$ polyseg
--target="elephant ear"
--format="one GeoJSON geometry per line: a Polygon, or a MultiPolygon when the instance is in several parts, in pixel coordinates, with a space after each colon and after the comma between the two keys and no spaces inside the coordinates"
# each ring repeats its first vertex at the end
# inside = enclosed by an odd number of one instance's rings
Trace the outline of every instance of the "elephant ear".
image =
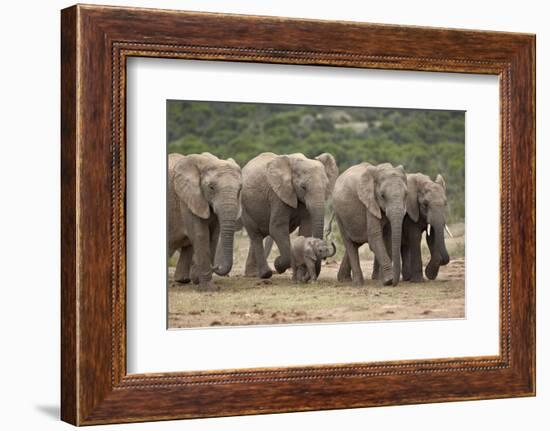
{"type": "Polygon", "coordinates": [[[417,222],[419,218],[418,189],[418,183],[414,175],[409,175],[407,178],[407,192],[406,211],[410,218],[415,222],[417,222]]]}
{"type": "Polygon", "coordinates": [[[403,166],[404,165],[399,165],[395,168],[398,170],[402,173],[405,178],[406,178],[406,174],[407,175],[405,170],[403,166]]]}
{"type": "Polygon", "coordinates": [[[195,155],[185,157],[178,161],[174,168],[174,187],[177,195],[181,201],[185,203],[192,213],[203,219],[208,219],[210,215],[210,209],[207,201],[202,194],[201,183],[201,170],[203,163],[201,163],[201,156],[195,155]]]}
{"type": "Polygon", "coordinates": [[[232,158],[228,158],[227,161],[231,163],[237,168],[240,173],[241,169],[241,168],[236,161],[232,158]]]}
{"type": "Polygon", "coordinates": [[[442,186],[443,190],[446,190],[446,184],[444,179],[442,175],[440,174],[438,174],[435,181],[438,184],[442,186]]]}
{"type": "Polygon", "coordinates": [[[288,156],[284,155],[276,157],[267,164],[267,181],[277,196],[286,204],[293,208],[297,208],[298,203],[292,180],[292,175],[291,162],[288,156]]]}
{"type": "Polygon", "coordinates": [[[365,205],[372,215],[381,220],[381,211],[378,203],[376,199],[376,193],[375,193],[377,174],[377,167],[368,165],[361,175],[359,182],[357,193],[359,198],[365,205]]]}
{"type": "Polygon", "coordinates": [[[333,156],[329,153],[323,153],[314,158],[324,164],[326,174],[329,180],[327,193],[327,197],[332,194],[336,180],[338,176],[339,172],[336,162],[333,156]]]}

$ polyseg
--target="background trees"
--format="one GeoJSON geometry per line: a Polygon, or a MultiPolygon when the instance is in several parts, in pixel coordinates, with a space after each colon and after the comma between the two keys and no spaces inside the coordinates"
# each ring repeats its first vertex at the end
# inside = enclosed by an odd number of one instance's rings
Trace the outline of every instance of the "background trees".
{"type": "Polygon", "coordinates": [[[395,165],[402,164],[407,172],[422,172],[433,178],[439,172],[446,178],[450,222],[464,220],[465,148],[465,114],[461,111],[420,110],[406,109],[333,107],[243,103],[167,101],[167,133],[168,151],[186,154],[208,151],[222,158],[232,157],[242,166],[259,153],[269,151],[281,154],[300,152],[311,158],[322,152],[333,153],[342,172],[350,166],[365,161],[375,164],[389,162],[395,165]]]}

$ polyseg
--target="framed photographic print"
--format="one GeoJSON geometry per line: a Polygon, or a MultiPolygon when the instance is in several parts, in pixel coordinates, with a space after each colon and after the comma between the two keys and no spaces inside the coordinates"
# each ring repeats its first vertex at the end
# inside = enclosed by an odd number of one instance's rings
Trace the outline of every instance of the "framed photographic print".
{"type": "Polygon", "coordinates": [[[535,395],[535,39],[534,35],[81,5],[62,10],[62,420],[79,425],[527,396],[535,395]]]}

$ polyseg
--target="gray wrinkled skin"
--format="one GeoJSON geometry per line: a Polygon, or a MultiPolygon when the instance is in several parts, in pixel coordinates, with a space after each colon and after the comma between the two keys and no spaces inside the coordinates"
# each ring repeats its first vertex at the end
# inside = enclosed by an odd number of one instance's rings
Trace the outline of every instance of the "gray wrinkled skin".
{"type": "Polygon", "coordinates": [[[401,273],[401,261],[400,256],[402,225],[405,211],[407,192],[407,183],[405,171],[401,166],[395,167],[388,163],[373,166],[366,162],[350,167],[337,178],[334,190],[333,203],[334,212],[341,232],[346,251],[338,273],[338,281],[352,281],[356,284],[363,284],[364,280],[360,266],[358,249],[363,243],[368,243],[380,265],[380,276],[373,274],[376,278],[380,277],[384,285],[392,284],[396,285],[399,281],[401,273]],[[384,232],[387,232],[389,241],[384,241],[384,232]]]}
{"type": "Polygon", "coordinates": [[[322,260],[335,255],[336,251],[336,247],[334,243],[328,245],[324,240],[312,237],[299,236],[292,241],[292,255],[293,259],[292,264],[292,278],[293,282],[301,282],[316,281],[318,276],[316,267],[322,260]]]}
{"type": "Polygon", "coordinates": [[[247,276],[271,277],[272,272],[267,263],[262,240],[269,235],[277,245],[280,252],[274,263],[277,272],[282,273],[291,267],[290,233],[299,227],[299,235],[323,238],[325,204],[331,195],[338,172],[335,160],[330,154],[324,153],[313,159],[306,158],[303,154],[279,155],[272,153],[262,153],[248,162],[243,169],[242,214],[242,220],[250,239],[250,245],[245,272],[247,276]]]}
{"type": "Polygon", "coordinates": [[[403,279],[408,281],[419,282],[423,281],[421,247],[422,234],[425,230],[431,257],[426,267],[425,272],[427,278],[432,280],[436,278],[441,265],[446,265],[449,261],[449,256],[445,244],[444,233],[446,221],[446,185],[442,175],[437,175],[435,182],[422,173],[407,174],[408,187],[407,214],[404,219],[402,252],[403,266],[403,279]],[[428,225],[430,225],[430,234],[428,235],[428,225]]]}
{"type": "Polygon", "coordinates": [[[170,257],[178,249],[180,254],[176,269],[175,280],[182,283],[195,282],[204,290],[214,289],[211,280],[213,271],[220,275],[225,275],[230,272],[233,261],[233,239],[240,208],[239,200],[242,184],[241,168],[231,159],[221,160],[209,153],[186,155],[170,154],[168,162],[168,251],[170,257]],[[217,261],[217,266],[213,265],[218,238],[221,242],[221,255],[217,261]]]}

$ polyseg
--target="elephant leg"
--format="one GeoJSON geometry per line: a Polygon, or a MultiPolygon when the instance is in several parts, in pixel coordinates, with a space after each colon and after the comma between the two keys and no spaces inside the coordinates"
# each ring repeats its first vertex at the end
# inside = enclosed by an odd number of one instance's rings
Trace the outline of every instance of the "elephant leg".
{"type": "Polygon", "coordinates": [[[393,275],[392,262],[387,249],[386,242],[387,240],[383,234],[383,230],[380,221],[376,219],[367,212],[367,234],[369,246],[380,266],[380,278],[384,285],[391,285],[393,281],[393,275]]]}
{"type": "Polygon", "coordinates": [[[294,265],[293,263],[292,268],[292,281],[293,283],[297,283],[298,281],[298,269],[295,263],[294,265]]]}
{"type": "Polygon", "coordinates": [[[422,270],[422,266],[421,243],[422,234],[421,229],[415,226],[410,229],[408,236],[408,264],[410,272],[410,282],[421,282],[424,280],[422,270]]]}
{"type": "MultiPolygon", "coordinates": [[[[344,240],[344,253],[337,275],[337,280],[340,282],[348,282],[352,281],[351,272],[351,267],[348,253],[346,243],[344,240]]],[[[341,233],[342,239],[345,237],[345,231],[343,228],[342,224],[336,215],[336,221],[338,226],[341,233]]]]}
{"type": "Polygon", "coordinates": [[[378,280],[380,277],[380,265],[376,257],[374,257],[373,264],[373,268],[371,276],[372,281],[373,280],[378,280]]]}
{"type": "Polygon", "coordinates": [[[174,276],[174,281],[185,284],[189,283],[191,281],[190,274],[190,268],[192,259],[193,251],[192,246],[180,248],[179,252],[179,256],[174,276]]]}
{"type": "Polygon", "coordinates": [[[262,278],[266,279],[272,277],[272,272],[267,263],[264,251],[263,243],[263,239],[261,235],[255,232],[249,232],[250,242],[252,252],[254,255],[254,259],[256,263],[256,270],[258,275],[262,278]]]}
{"type": "Polygon", "coordinates": [[[403,280],[408,282],[411,278],[411,273],[410,252],[410,248],[408,244],[403,244],[401,248],[402,262],[402,272],[403,280]]]}
{"type": "Polygon", "coordinates": [[[258,276],[258,270],[254,252],[252,244],[252,240],[249,243],[249,247],[245,268],[245,276],[250,277],[254,277],[258,276]]]}
{"type": "Polygon", "coordinates": [[[337,280],[340,282],[349,282],[352,280],[351,275],[351,268],[347,251],[345,251],[341,262],[340,265],[337,276],[337,280]]]}
{"type": "Polygon", "coordinates": [[[363,285],[364,281],[363,274],[360,266],[360,262],[358,250],[359,249],[358,245],[349,240],[344,240],[344,242],[348,256],[349,263],[351,267],[352,280],[355,285],[363,285]]]}
{"type": "Polygon", "coordinates": [[[193,259],[192,260],[192,278],[194,282],[198,281],[200,291],[201,290],[214,290],[215,286],[212,282],[212,263],[210,233],[208,222],[197,218],[193,220],[192,229],[193,259]]]}
{"type": "Polygon", "coordinates": [[[310,278],[305,266],[301,265],[297,267],[297,278],[300,283],[306,283],[308,282],[310,278]]]}
{"type": "Polygon", "coordinates": [[[280,254],[275,260],[274,265],[278,273],[284,273],[287,269],[291,267],[293,259],[291,252],[289,224],[289,218],[288,213],[274,212],[271,214],[270,225],[270,235],[276,243],[279,250],[280,254]]]}
{"type": "Polygon", "coordinates": [[[306,271],[309,275],[309,277],[313,283],[314,282],[317,280],[316,263],[318,261],[309,260],[309,258],[306,262],[307,271],[306,271]]]}
{"type": "MultiPolygon", "coordinates": [[[[252,246],[250,242],[245,268],[245,277],[258,277],[258,269],[255,256],[252,246]]],[[[264,250],[264,254],[267,261],[273,245],[273,241],[271,237],[267,236],[263,244],[264,250]]]]}
{"type": "Polygon", "coordinates": [[[370,241],[369,246],[371,250],[375,254],[375,258],[378,263],[379,269],[378,279],[381,279],[384,285],[391,285],[393,280],[392,267],[392,263],[390,258],[382,241],[371,243],[370,241]]]}
{"type": "Polygon", "coordinates": [[[360,285],[364,284],[364,280],[360,265],[358,250],[359,246],[348,238],[339,219],[337,219],[345,248],[345,254],[338,273],[338,281],[349,281],[349,274],[351,271],[351,279],[355,285],[360,285]]]}

